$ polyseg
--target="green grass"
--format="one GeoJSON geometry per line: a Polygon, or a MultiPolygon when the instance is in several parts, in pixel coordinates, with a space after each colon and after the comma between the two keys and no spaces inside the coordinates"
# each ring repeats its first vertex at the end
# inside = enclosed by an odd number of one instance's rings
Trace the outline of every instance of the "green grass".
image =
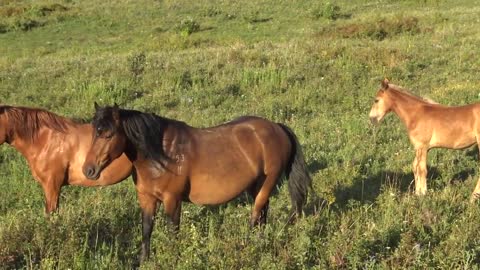
{"type": "MultiPolygon", "coordinates": [[[[3,104],[43,107],[69,117],[91,118],[94,101],[152,112],[200,127],[215,125],[242,115],[259,115],[291,126],[303,144],[315,191],[329,202],[318,213],[309,215],[292,226],[286,226],[290,204],[286,187],[282,185],[271,199],[268,226],[252,231],[247,227],[251,204],[238,200],[216,208],[184,204],[180,232],[176,238],[172,235],[160,210],[152,238],[152,259],[142,267],[146,269],[326,269],[334,268],[403,269],[409,268],[475,269],[480,262],[479,207],[467,202],[478,178],[478,150],[432,150],[429,156],[428,194],[424,197],[413,196],[411,164],[415,155],[401,123],[396,117],[388,116],[380,127],[374,128],[369,124],[367,115],[381,79],[387,77],[394,83],[441,103],[450,105],[476,102],[480,97],[478,46],[480,39],[478,16],[480,9],[475,1],[412,0],[398,1],[220,1],[139,1],[12,0],[0,2],[0,100],[3,104]]],[[[43,195],[21,155],[5,144],[0,150],[0,255],[0,268],[59,269],[129,269],[136,265],[141,238],[140,213],[133,184],[130,179],[112,187],[94,188],[65,187],[62,192],[60,212],[47,220],[43,215],[43,195]]]]}

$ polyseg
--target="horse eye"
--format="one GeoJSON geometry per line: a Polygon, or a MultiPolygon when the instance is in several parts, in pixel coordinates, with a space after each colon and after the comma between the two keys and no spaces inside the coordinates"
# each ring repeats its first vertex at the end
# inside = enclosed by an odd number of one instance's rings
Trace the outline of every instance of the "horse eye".
{"type": "Polygon", "coordinates": [[[375,99],[374,102],[377,103],[380,101],[377,99],[375,99]]]}
{"type": "Polygon", "coordinates": [[[103,128],[100,126],[99,125],[96,129],[96,136],[100,136],[103,131],[103,128]]]}

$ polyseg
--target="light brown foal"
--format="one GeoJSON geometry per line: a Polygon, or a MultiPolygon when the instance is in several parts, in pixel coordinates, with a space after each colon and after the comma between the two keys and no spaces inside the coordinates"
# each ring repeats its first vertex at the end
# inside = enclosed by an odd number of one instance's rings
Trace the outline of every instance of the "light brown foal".
{"type": "MultiPolygon", "coordinates": [[[[375,124],[379,123],[390,110],[395,113],[406,126],[409,138],[415,149],[416,155],[413,164],[413,171],[415,179],[415,191],[417,195],[424,195],[427,191],[427,185],[426,181],[427,171],[427,154],[430,148],[436,148],[463,149],[480,143],[480,104],[472,104],[468,105],[451,107],[438,104],[426,99],[415,96],[404,91],[399,87],[389,83],[386,78],[381,85],[381,89],[377,92],[374,103],[369,114],[371,121],[375,124]]],[[[480,178],[471,196],[471,201],[474,201],[480,194],[480,178]]]]}
{"type": "Polygon", "coordinates": [[[42,186],[45,197],[45,213],[48,214],[57,209],[61,187],[65,185],[90,186],[102,186],[115,184],[125,179],[131,174],[132,164],[124,155],[112,162],[98,177],[97,181],[87,180],[82,171],[82,166],[92,141],[92,135],[93,129],[91,124],[81,124],[42,109],[7,106],[0,106],[0,144],[8,143],[23,155],[27,160],[33,176],[42,186]]]}

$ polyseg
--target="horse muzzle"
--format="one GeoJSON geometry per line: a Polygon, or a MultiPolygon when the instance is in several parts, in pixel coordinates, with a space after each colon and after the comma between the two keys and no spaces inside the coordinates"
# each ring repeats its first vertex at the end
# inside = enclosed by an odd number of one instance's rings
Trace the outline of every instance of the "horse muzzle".
{"type": "Polygon", "coordinates": [[[85,177],[91,180],[98,180],[99,176],[100,178],[100,173],[101,171],[99,166],[89,165],[88,166],[84,166],[83,171],[85,177]]]}

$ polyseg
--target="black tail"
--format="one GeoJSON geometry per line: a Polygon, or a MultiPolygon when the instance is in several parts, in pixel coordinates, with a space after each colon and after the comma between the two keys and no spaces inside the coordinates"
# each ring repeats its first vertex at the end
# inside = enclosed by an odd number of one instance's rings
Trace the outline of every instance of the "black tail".
{"type": "Polygon", "coordinates": [[[308,196],[308,192],[312,185],[312,180],[307,170],[305,161],[301,146],[296,136],[292,130],[287,126],[283,124],[277,123],[287,134],[292,144],[292,150],[290,159],[285,171],[285,174],[288,180],[288,187],[292,204],[293,210],[298,215],[302,215],[302,209],[306,202],[308,196]]]}

